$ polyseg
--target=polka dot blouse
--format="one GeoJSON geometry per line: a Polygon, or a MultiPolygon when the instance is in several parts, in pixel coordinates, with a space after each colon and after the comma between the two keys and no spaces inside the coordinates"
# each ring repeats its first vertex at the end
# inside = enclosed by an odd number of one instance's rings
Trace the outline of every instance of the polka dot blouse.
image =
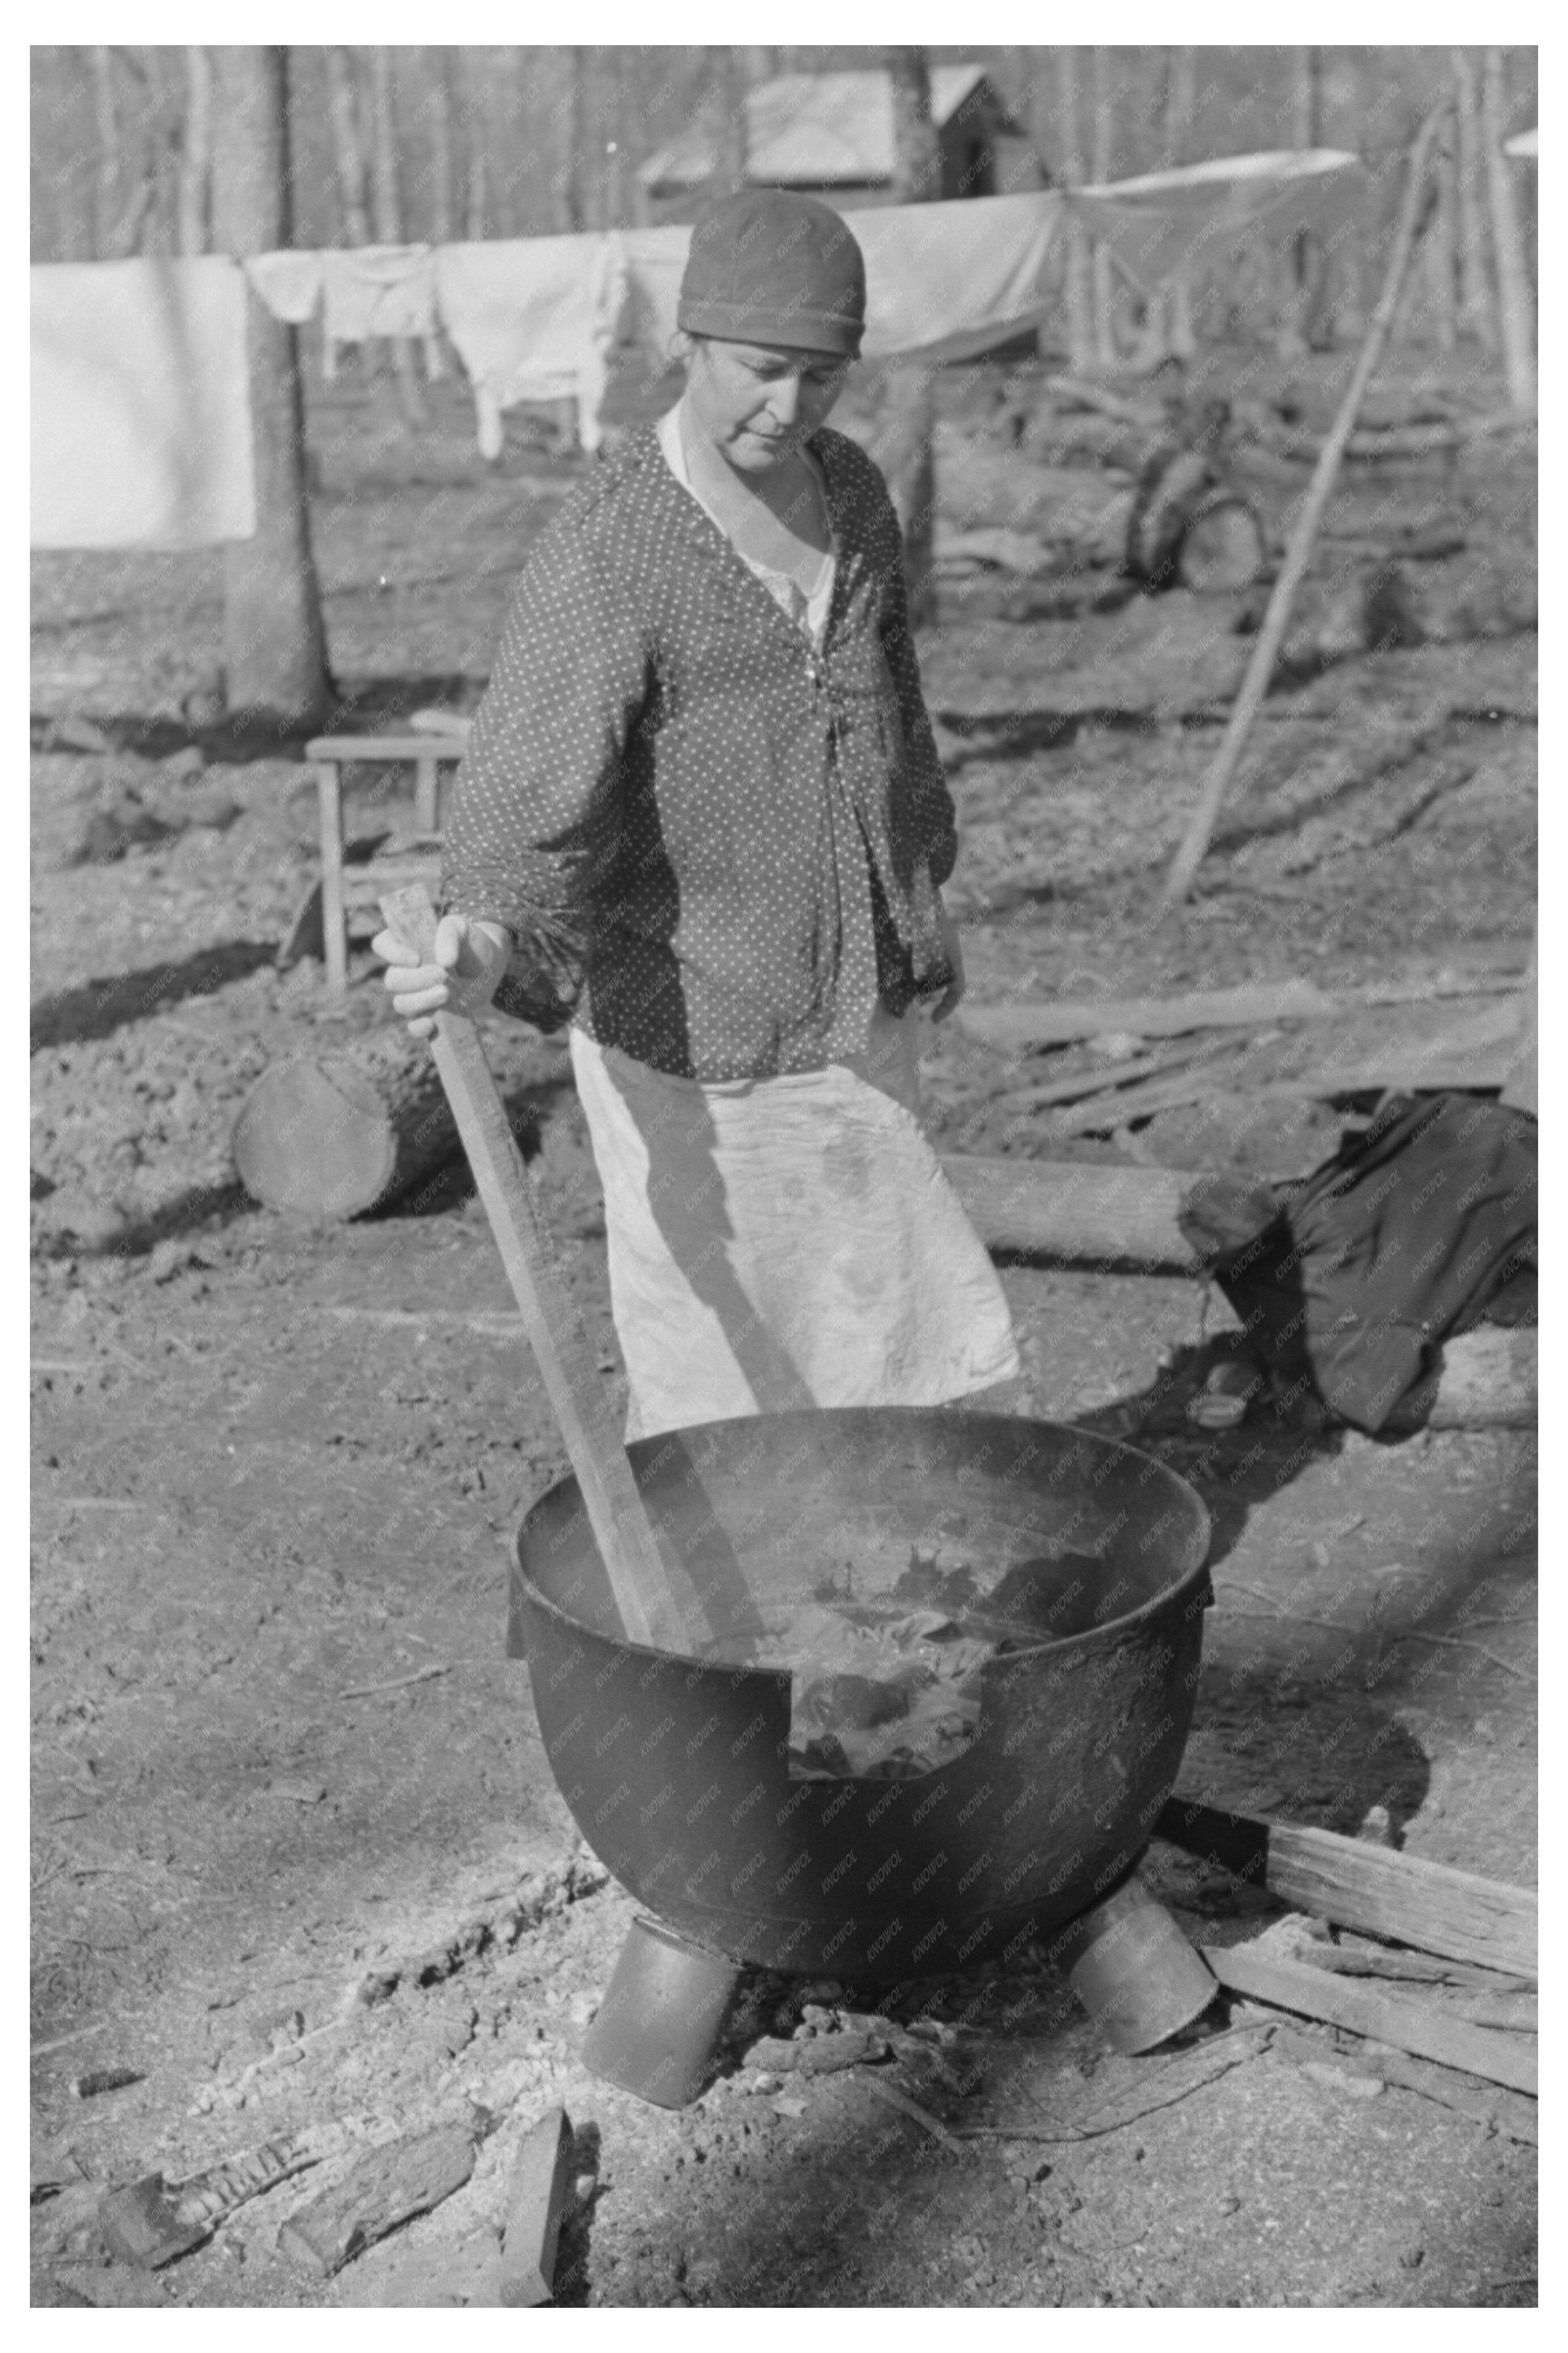
{"type": "Polygon", "coordinates": [[[825,1064],[866,880],[839,871],[847,845],[834,807],[852,808],[870,883],[879,995],[892,1014],[946,984],[931,891],[952,871],[953,808],[934,747],[906,615],[899,526],[880,473],[854,442],[825,428],[810,443],[824,473],[837,565],[824,639],[814,648],[668,469],[653,429],[644,429],[602,463],[542,533],[519,584],[452,800],[443,879],[443,906],[507,925],[518,944],[497,1005],[549,1024],[574,1015],[597,1041],[669,1074],[712,1082],[812,1070],[825,1064]]]}

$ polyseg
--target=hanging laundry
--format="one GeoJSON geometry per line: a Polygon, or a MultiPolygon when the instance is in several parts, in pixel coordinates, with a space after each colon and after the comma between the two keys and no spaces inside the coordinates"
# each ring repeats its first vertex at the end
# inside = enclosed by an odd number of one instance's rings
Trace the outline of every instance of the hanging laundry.
{"type": "Polygon", "coordinates": [[[871,209],[855,213],[851,225],[866,258],[868,300],[863,356],[871,361],[915,357],[934,361],[970,357],[1041,324],[1056,303],[1050,266],[1066,216],[1062,198],[1052,192],[871,209]]]}
{"type": "Polygon", "coordinates": [[[1149,295],[1179,280],[1192,285],[1234,263],[1246,249],[1261,246],[1283,252],[1308,230],[1326,239],[1357,220],[1370,230],[1394,194],[1404,158],[1397,153],[1381,176],[1346,151],[1314,149],[1229,156],[1145,174],[1121,182],[1076,187],[1063,193],[1066,210],[1111,249],[1134,283],[1149,295]]]}
{"type": "Polygon", "coordinates": [[[436,280],[434,253],[426,245],[330,248],[319,255],[323,276],[325,332],[330,344],[362,343],[380,338],[424,340],[436,323],[436,280]]]}
{"type": "Polygon", "coordinates": [[[323,285],[323,258],[320,251],[284,249],[247,258],[242,266],[253,290],[278,321],[296,326],[307,323],[313,316],[321,299],[323,285]]]}
{"type": "Polygon", "coordinates": [[[425,344],[431,375],[441,373],[437,329],[435,259],[431,248],[424,245],[357,247],[325,249],[321,254],[324,301],[323,371],[328,382],[335,380],[338,351],[346,344],[361,345],[381,338],[422,341],[425,344]]]}
{"type": "Polygon", "coordinates": [[[31,355],[31,544],[49,549],[195,548],[249,538],[257,527],[247,365],[246,280],[237,263],[221,257],[34,266],[30,273],[31,355]]]}
{"type": "MultiPolygon", "coordinates": [[[[1050,266],[1066,215],[1062,198],[1052,192],[858,210],[850,224],[865,255],[868,292],[863,356],[872,361],[917,356],[934,360],[967,357],[1040,324],[1055,303],[1050,266]]],[[[623,334],[651,359],[667,355],[689,239],[689,227],[676,226],[622,233],[630,291],[623,334]]]]}
{"type": "Polygon", "coordinates": [[[609,353],[626,291],[626,257],[620,238],[609,236],[570,236],[439,247],[435,257],[437,297],[440,319],[458,351],[474,388],[482,455],[494,459],[502,448],[501,414],[516,404],[573,398],[577,404],[579,442],[591,454],[602,438],[599,417],[607,378],[609,353]]]}

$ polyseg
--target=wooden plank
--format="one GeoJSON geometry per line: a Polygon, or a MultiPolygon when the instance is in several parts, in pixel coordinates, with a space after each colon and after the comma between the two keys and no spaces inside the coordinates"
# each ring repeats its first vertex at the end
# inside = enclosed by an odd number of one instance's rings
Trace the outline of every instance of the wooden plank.
{"type": "Polygon", "coordinates": [[[1489,1088],[1501,1085],[1521,1051],[1517,1000],[1499,998],[1460,1009],[1411,1006],[1379,1016],[1351,1012],[1333,1022],[1315,1022],[1247,1044],[1222,1032],[1205,1039],[1181,1071],[1088,1096],[1040,1124],[1040,1134],[1059,1139],[1116,1125],[1226,1093],[1255,1099],[1265,1091],[1282,1096],[1320,1100],[1377,1089],[1489,1088]]]}
{"type": "Polygon", "coordinates": [[[1193,1272],[1197,1262],[1176,1221],[1184,1197],[1203,1179],[1192,1171],[1117,1167],[1025,1158],[956,1155],[942,1156],[942,1165],[973,1225],[986,1247],[1093,1262],[1127,1262],[1193,1272]]]}
{"type": "Polygon", "coordinates": [[[1156,1823],[1156,1834],[1250,1881],[1289,1905],[1342,1926],[1531,1979],[1537,1976],[1537,1895],[1532,1892],[1326,1831],[1238,1815],[1176,1796],[1167,1802],[1156,1823]]]}
{"type": "Polygon", "coordinates": [[[331,734],[313,739],[304,747],[307,760],[333,762],[418,760],[427,758],[459,760],[467,751],[467,737],[455,733],[448,746],[427,732],[408,734],[331,734]]]}
{"type": "Polygon", "coordinates": [[[1518,991],[1517,973],[1451,981],[1394,981],[1336,994],[1325,993],[1306,980],[1190,993],[1180,997],[987,1004],[966,998],[954,1016],[962,1029],[983,1042],[1014,1052],[1071,1043],[1102,1034],[1120,1033],[1145,1039],[1179,1036],[1201,1029],[1256,1029],[1281,1022],[1342,1022],[1347,1014],[1366,1008],[1418,1004],[1518,991]]]}
{"type": "Polygon", "coordinates": [[[1222,1986],[1300,2015],[1321,2020],[1394,2047],[1533,2095],[1538,2088],[1537,2057],[1520,2038],[1466,2024],[1426,2004],[1336,1978],[1325,1971],[1251,1953],[1245,1945],[1227,1947],[1202,1947],[1202,1954],[1222,1986]]]}
{"type": "Polygon", "coordinates": [[[547,2303],[552,2295],[560,2224],[569,2185],[574,2133],[566,2110],[558,2105],[546,2112],[525,2132],[516,2155],[507,2191],[499,2302],[504,2306],[528,2308],[547,2303]]]}
{"type": "Polygon", "coordinates": [[[332,995],[342,996],[346,988],[346,932],[343,903],[343,849],[339,768],[333,759],[322,756],[316,763],[321,862],[321,914],[327,985],[332,995]]]}
{"type": "Polygon", "coordinates": [[[447,2126],[366,2152],[343,2182],[315,2199],[284,2223],[278,2241],[281,2249],[331,2274],[404,2222],[435,2207],[467,2183],[474,2170],[474,2139],[467,2126],[447,2126]]]}
{"type": "MultiPolygon", "coordinates": [[[[709,1631],[694,1615],[689,1626],[677,1599],[641,1497],[575,1302],[564,1283],[473,1018],[444,1010],[436,1016],[433,1057],[571,1461],[626,1637],[630,1641],[688,1653],[709,1631]]],[[[382,903],[386,924],[415,956],[433,962],[437,916],[426,892],[412,888],[390,893],[382,903]]]]}

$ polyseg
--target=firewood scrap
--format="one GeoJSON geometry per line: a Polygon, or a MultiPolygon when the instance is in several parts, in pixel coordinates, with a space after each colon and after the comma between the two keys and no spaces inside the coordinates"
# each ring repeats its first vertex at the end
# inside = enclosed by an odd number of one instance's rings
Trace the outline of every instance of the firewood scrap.
{"type": "Polygon", "coordinates": [[[102,2241],[113,2258],[146,2269],[157,2269],[200,2245],[212,2234],[211,2224],[182,2221],[161,2173],[153,2173],[108,2194],[99,2206],[98,2223],[102,2241]]]}
{"type": "Polygon", "coordinates": [[[1537,1975],[1537,1901],[1536,1893],[1317,1828],[1236,1814],[1178,1796],[1166,1802],[1156,1822],[1156,1834],[1307,1914],[1434,1954],[1533,1979],[1537,1975]]]}
{"type": "Polygon", "coordinates": [[[1346,2029],[1408,2052],[1533,2095],[1539,2085],[1536,2056],[1520,2039],[1456,2020],[1435,2005],[1337,1979],[1322,1970],[1252,1953],[1243,1945],[1226,1947],[1203,1947],[1203,1956],[1223,1986],[1274,2006],[1346,2029]]]}
{"type": "Polygon", "coordinates": [[[1539,2144],[1539,2113],[1536,2099],[1369,2040],[1363,2046],[1365,2060],[1390,2084],[1399,2085],[1469,2117],[1505,2137],[1528,2145],[1539,2144]]]}
{"type": "Polygon", "coordinates": [[[405,2222],[430,2210],[466,2185],[475,2163],[475,2139],[468,2126],[446,2126],[367,2151],[343,2182],[321,2194],[289,2220],[279,2234],[279,2248],[330,2275],[405,2222]]]}
{"type": "Polygon", "coordinates": [[[1502,2136],[1527,2145],[1539,2144],[1539,2109],[1534,2099],[1436,2063],[1416,2058],[1388,2044],[1369,2041],[1321,2041],[1295,2029],[1280,2026],[1272,2046],[1288,2059],[1308,2070],[1329,2063],[1342,2075],[1377,2086],[1389,2085],[1408,2089],[1502,2136]]]}
{"type": "Polygon", "coordinates": [[[1075,1103],[1186,1066],[1215,1050],[1210,1041],[1199,1037],[1150,1055],[1135,1056],[1123,1062],[1101,1060],[1085,1069],[1008,1091],[992,1099],[992,1112],[1013,1113],[1075,1103]]]}
{"type": "Polygon", "coordinates": [[[500,2271],[500,2303],[505,2307],[530,2308],[548,2302],[552,2292],[559,2230],[570,2184],[574,2138],[573,2127],[564,2108],[558,2105],[548,2110],[522,2135],[508,2183],[500,2271]]]}
{"type": "Polygon", "coordinates": [[[1178,997],[994,1004],[964,1001],[953,1018],[961,1028],[978,1040],[1014,1053],[1070,1043],[1112,1032],[1147,1039],[1179,1036],[1211,1029],[1252,1029],[1280,1022],[1342,1020],[1347,1013],[1360,1008],[1423,1003],[1516,991],[1520,976],[1516,974],[1396,980],[1331,995],[1308,981],[1248,984],[1233,988],[1194,992],[1178,997]]]}
{"type": "Polygon", "coordinates": [[[1479,1989],[1499,2000],[1535,2002],[1537,1990],[1534,1980],[1513,1977],[1491,1968],[1450,1960],[1403,1947],[1385,1946],[1365,1940],[1352,1944],[1315,1942],[1301,1954],[1310,1964],[1341,1974],[1384,1978],[1404,1983],[1456,1989],[1479,1989]]]}
{"type": "MultiPolygon", "coordinates": [[[[1367,463],[1421,457],[1461,449],[1477,441],[1534,431],[1538,421],[1535,415],[1510,408],[1447,424],[1434,422],[1382,427],[1365,426],[1351,433],[1342,453],[1347,460],[1367,463]]],[[[1326,437],[1288,426],[1260,434],[1277,456],[1314,461],[1321,454],[1326,437]]]]}
{"type": "Polygon", "coordinates": [[[1255,1101],[1266,1092],[1320,1099],[1390,1088],[1418,1090],[1489,1088],[1502,1085],[1519,1054],[1517,1006],[1498,998],[1456,1009],[1424,1005],[1359,1013],[1338,1021],[1266,1030],[1243,1046],[1231,1037],[1207,1053],[1194,1054],[1181,1071],[1106,1089],[1051,1115],[1041,1124],[1040,1134],[1052,1139],[1110,1129],[1224,1092],[1255,1101]]]}

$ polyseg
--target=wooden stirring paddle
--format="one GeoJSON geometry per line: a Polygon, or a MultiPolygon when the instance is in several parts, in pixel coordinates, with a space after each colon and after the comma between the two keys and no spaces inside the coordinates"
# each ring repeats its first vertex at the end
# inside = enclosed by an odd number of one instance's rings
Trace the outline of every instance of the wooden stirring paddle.
{"type": "MultiPolygon", "coordinates": [[[[632,1641],[678,1652],[691,1651],[694,1640],[677,1600],[596,1368],[578,1308],[564,1286],[473,1018],[445,1009],[435,1018],[434,1059],[567,1451],[627,1638],[632,1641]]],[[[417,961],[433,962],[437,916],[426,889],[415,885],[390,892],[381,902],[384,919],[417,961]]]]}

